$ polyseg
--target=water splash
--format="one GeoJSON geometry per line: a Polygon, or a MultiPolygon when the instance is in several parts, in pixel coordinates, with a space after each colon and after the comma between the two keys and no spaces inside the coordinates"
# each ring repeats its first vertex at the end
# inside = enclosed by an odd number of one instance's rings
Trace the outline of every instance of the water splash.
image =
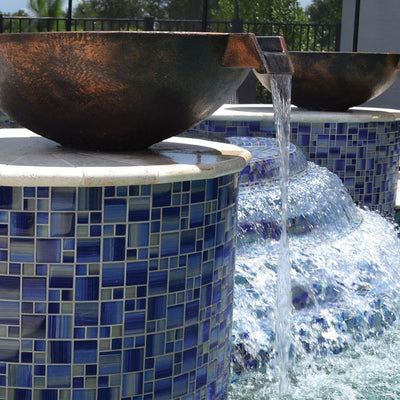
{"type": "MultiPolygon", "coordinates": [[[[400,296],[400,244],[395,227],[379,215],[356,207],[338,177],[324,168],[308,163],[306,170],[289,178],[288,195],[288,220],[294,223],[288,225],[291,259],[291,274],[292,314],[289,383],[284,399],[292,400],[309,399],[379,400],[383,398],[396,399],[400,396],[400,368],[399,300],[400,296]]],[[[239,237],[237,254],[234,317],[234,351],[235,361],[230,399],[279,399],[280,390],[274,362],[276,345],[274,293],[276,289],[280,247],[277,239],[265,236],[265,222],[276,218],[276,209],[280,209],[279,186],[270,180],[253,187],[243,187],[239,194],[239,237]],[[249,231],[249,220],[252,227],[249,231]]]]}

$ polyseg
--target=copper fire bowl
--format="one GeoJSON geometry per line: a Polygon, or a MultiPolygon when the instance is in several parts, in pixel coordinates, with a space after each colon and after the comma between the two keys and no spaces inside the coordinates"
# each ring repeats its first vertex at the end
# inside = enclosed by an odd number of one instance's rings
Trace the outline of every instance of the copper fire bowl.
{"type": "Polygon", "coordinates": [[[238,87],[252,68],[264,73],[267,67],[253,34],[174,33],[168,32],[54,32],[46,33],[0,34],[0,108],[13,119],[30,130],[64,145],[80,148],[100,150],[128,150],[145,148],[164,139],[184,131],[212,114],[238,87]]]}
{"type": "Polygon", "coordinates": [[[307,110],[344,111],[353,106],[359,105],[378,96],[391,86],[399,75],[399,68],[400,54],[386,53],[357,53],[335,52],[294,52],[289,52],[294,71],[292,82],[292,104],[307,110]]]}

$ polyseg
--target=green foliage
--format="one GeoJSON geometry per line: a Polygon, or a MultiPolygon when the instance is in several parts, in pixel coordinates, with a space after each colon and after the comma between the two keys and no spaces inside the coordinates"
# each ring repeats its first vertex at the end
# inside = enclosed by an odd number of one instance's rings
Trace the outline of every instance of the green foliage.
{"type": "Polygon", "coordinates": [[[224,20],[231,20],[235,17],[236,5],[238,5],[239,17],[245,21],[258,22],[306,22],[306,16],[304,11],[297,0],[268,0],[219,0],[217,9],[213,10],[213,15],[215,19],[224,20]]]}
{"type": "Polygon", "coordinates": [[[31,11],[38,17],[50,17],[54,18],[63,17],[64,14],[63,9],[63,0],[29,0],[28,6],[31,11]]]}
{"type": "Polygon", "coordinates": [[[84,17],[89,18],[93,17],[102,18],[139,18],[144,16],[145,12],[142,0],[85,0],[78,4],[74,11],[74,17],[84,17]]]}
{"type": "Polygon", "coordinates": [[[306,12],[308,16],[311,23],[328,24],[333,24],[337,23],[341,21],[342,9],[342,0],[312,0],[312,4],[306,8],[306,12]]]}
{"type": "Polygon", "coordinates": [[[167,13],[169,18],[174,19],[201,19],[202,13],[202,0],[170,0],[167,9],[167,13]]]}

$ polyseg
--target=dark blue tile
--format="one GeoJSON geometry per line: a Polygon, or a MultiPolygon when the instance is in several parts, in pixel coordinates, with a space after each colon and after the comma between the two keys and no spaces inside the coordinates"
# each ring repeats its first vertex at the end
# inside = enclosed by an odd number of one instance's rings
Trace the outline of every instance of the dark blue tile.
{"type": "Polygon", "coordinates": [[[191,203],[196,203],[203,202],[205,199],[205,191],[206,181],[204,180],[196,180],[191,182],[191,187],[192,185],[191,192],[191,203]]]}
{"type": "Polygon", "coordinates": [[[193,228],[192,230],[181,231],[180,246],[180,253],[183,254],[191,253],[195,252],[196,248],[196,232],[193,228]]]}
{"type": "Polygon", "coordinates": [[[74,268],[73,264],[55,264],[50,266],[49,281],[49,288],[73,288],[73,280],[74,268]]]}
{"type": "Polygon", "coordinates": [[[162,209],[162,231],[164,232],[168,231],[177,230],[180,228],[180,207],[166,207],[162,209]]]}
{"type": "Polygon", "coordinates": [[[154,389],[154,395],[157,400],[170,400],[171,398],[172,383],[172,379],[171,378],[167,378],[167,379],[156,380],[155,382],[154,389]]]}
{"type": "Polygon", "coordinates": [[[14,399],[23,400],[31,400],[33,399],[32,394],[32,390],[30,389],[9,389],[13,391],[13,393],[14,399]]]}
{"type": "MultiPolygon", "coordinates": [[[[143,392],[144,387],[143,386],[143,373],[138,372],[138,373],[123,374],[122,391],[122,395],[124,396],[128,396],[128,398],[130,398],[129,396],[141,396],[137,398],[140,399],[142,398],[141,395],[143,392]]],[[[136,399],[136,397],[133,398],[136,399]]]]}
{"type": "Polygon", "coordinates": [[[56,341],[52,340],[48,342],[50,359],[50,363],[55,364],[67,364],[71,363],[72,358],[71,354],[72,354],[72,341],[64,341],[58,340],[56,341]]]}
{"type": "Polygon", "coordinates": [[[191,302],[186,303],[185,318],[185,324],[188,324],[199,321],[199,301],[193,301],[191,302]]]}
{"type": "Polygon", "coordinates": [[[142,261],[138,262],[133,262],[127,263],[127,268],[126,285],[142,285],[147,284],[148,280],[148,263],[145,261],[142,261]]]}
{"type": "Polygon", "coordinates": [[[0,186],[0,208],[3,209],[9,209],[20,210],[22,205],[22,188],[16,188],[5,186],[0,186]]]}
{"type": "Polygon", "coordinates": [[[34,198],[36,194],[36,192],[35,187],[24,187],[23,189],[23,193],[24,197],[29,197],[34,198]]]}
{"type": "Polygon", "coordinates": [[[45,301],[47,297],[47,278],[27,277],[23,277],[22,282],[22,299],[24,300],[41,301],[45,301]]]}
{"type": "Polygon", "coordinates": [[[77,261],[81,263],[90,262],[100,262],[100,239],[77,239],[77,261]]]}
{"type": "Polygon", "coordinates": [[[218,180],[216,177],[215,179],[211,179],[207,180],[206,185],[206,201],[211,201],[217,199],[218,193],[218,180]]]}
{"type": "Polygon", "coordinates": [[[75,303],[75,326],[89,326],[98,325],[99,319],[98,315],[99,309],[97,301],[92,303],[75,303]]]}
{"type": "Polygon", "coordinates": [[[129,196],[139,196],[140,192],[140,186],[138,185],[131,185],[133,186],[129,186],[129,196]]]}
{"type": "Polygon", "coordinates": [[[184,348],[187,349],[196,345],[197,345],[198,339],[198,326],[199,325],[195,324],[184,328],[186,329],[185,330],[184,335],[184,348]]]}
{"type": "Polygon", "coordinates": [[[166,309],[167,297],[165,296],[157,296],[153,297],[149,297],[148,299],[147,314],[147,320],[152,320],[161,319],[165,318],[166,314],[166,309]]]}
{"type": "Polygon", "coordinates": [[[103,197],[102,191],[102,187],[87,187],[83,188],[78,188],[78,210],[92,211],[97,210],[101,210],[103,197]]]}
{"type": "Polygon", "coordinates": [[[126,199],[120,198],[115,199],[105,199],[104,204],[104,222],[107,223],[126,222],[127,208],[126,199]]]}
{"type": "Polygon", "coordinates": [[[214,262],[210,261],[202,264],[202,273],[201,284],[202,286],[207,285],[207,284],[212,282],[213,276],[213,263],[214,262]]]}
{"type": "Polygon", "coordinates": [[[10,366],[9,364],[8,385],[11,386],[18,387],[23,388],[23,387],[27,388],[32,387],[32,365],[21,365],[11,364],[10,366]]]}
{"type": "Polygon", "coordinates": [[[112,351],[108,352],[100,352],[99,359],[99,375],[106,375],[117,374],[121,373],[121,366],[122,362],[121,357],[121,351],[112,351]]]}
{"type": "Polygon", "coordinates": [[[124,353],[123,372],[125,373],[128,372],[132,372],[139,371],[143,369],[144,356],[144,350],[142,349],[132,349],[128,350],[125,350],[124,353]]]}
{"type": "Polygon", "coordinates": [[[97,340],[84,340],[80,341],[75,339],[74,344],[74,351],[73,362],[79,364],[97,363],[97,358],[98,344],[97,340]]]}
{"type": "Polygon", "coordinates": [[[184,317],[184,306],[182,305],[176,305],[168,307],[167,318],[167,329],[176,328],[183,325],[184,317]]]}
{"type": "Polygon", "coordinates": [[[0,236],[6,236],[10,235],[8,233],[8,226],[9,228],[8,224],[0,224],[0,236]]]}
{"type": "Polygon", "coordinates": [[[159,184],[153,186],[152,203],[153,207],[162,207],[171,205],[171,188],[172,190],[171,184],[159,184]]]}
{"type": "Polygon", "coordinates": [[[34,262],[34,239],[10,238],[10,261],[15,262],[34,262]]]}
{"type": "Polygon", "coordinates": [[[190,206],[190,226],[191,228],[203,226],[204,222],[204,204],[196,204],[190,206]]]}
{"type": "Polygon", "coordinates": [[[37,376],[45,376],[45,373],[46,369],[45,365],[35,365],[34,368],[34,375],[37,376]]]}
{"type": "Polygon", "coordinates": [[[166,257],[176,255],[178,254],[180,241],[179,238],[179,233],[166,233],[161,235],[161,255],[162,257],[166,257]]]}
{"type": "Polygon", "coordinates": [[[102,287],[110,287],[123,286],[124,284],[125,271],[125,267],[123,263],[109,263],[111,264],[104,263],[102,270],[102,287]]]}
{"type": "Polygon", "coordinates": [[[120,394],[120,388],[118,387],[112,387],[110,388],[99,388],[97,392],[97,400],[119,400],[121,399],[120,394]]]}
{"type": "Polygon", "coordinates": [[[71,187],[51,187],[51,209],[57,211],[75,211],[76,205],[76,189],[71,187]]]}
{"type": "Polygon", "coordinates": [[[66,315],[48,315],[48,324],[47,328],[48,330],[47,334],[49,339],[63,339],[72,337],[72,316],[66,315]]]}
{"type": "Polygon", "coordinates": [[[106,186],[104,189],[104,193],[105,197],[114,197],[115,195],[115,186],[106,186]]]}
{"type": "Polygon", "coordinates": [[[178,268],[180,269],[175,269],[170,271],[169,286],[169,292],[175,292],[185,290],[186,274],[186,268],[178,268]]]}
{"type": "Polygon", "coordinates": [[[50,235],[53,237],[69,237],[75,235],[75,214],[71,213],[52,213],[51,216],[50,235]]]}
{"type": "Polygon", "coordinates": [[[40,198],[48,198],[49,196],[49,187],[38,187],[37,190],[37,197],[40,198]]]}
{"type": "Polygon", "coordinates": [[[147,335],[146,344],[146,357],[153,357],[157,356],[162,355],[165,353],[165,334],[163,333],[157,333],[159,334],[155,334],[147,335]]]}
{"type": "MultiPolygon", "coordinates": [[[[177,398],[183,396],[188,393],[188,387],[189,379],[188,374],[182,374],[184,375],[175,376],[174,379],[173,390],[173,394],[174,398],[177,398]]],[[[212,399],[215,397],[209,397],[208,398],[212,399]]]]}
{"type": "Polygon", "coordinates": [[[207,381],[207,368],[205,365],[204,367],[198,368],[196,375],[196,389],[198,389],[206,385],[207,381]]]}
{"type": "Polygon", "coordinates": [[[97,400],[96,390],[94,389],[74,389],[73,391],[73,395],[72,400],[97,400]]]}
{"type": "Polygon", "coordinates": [[[166,271],[160,271],[158,272],[150,272],[149,275],[149,296],[154,295],[160,294],[164,294],[167,292],[168,282],[168,272],[166,271]]]}
{"type": "Polygon", "coordinates": [[[19,348],[20,350],[19,342],[18,340],[8,339],[0,339],[0,361],[7,362],[19,362],[19,354],[20,356],[19,348]]]}
{"type": "Polygon", "coordinates": [[[7,300],[19,300],[20,298],[20,277],[14,277],[2,275],[0,277],[0,299],[7,300]]]}
{"type": "Polygon", "coordinates": [[[142,311],[138,312],[125,313],[124,328],[124,334],[127,335],[136,334],[145,332],[145,312],[142,311]]]}
{"type": "Polygon", "coordinates": [[[108,302],[101,302],[101,325],[111,325],[122,324],[123,320],[123,301],[113,301],[108,302]]]}
{"type": "Polygon", "coordinates": [[[120,261],[125,260],[125,237],[117,238],[103,238],[103,261],[120,261]]]}
{"type": "Polygon", "coordinates": [[[80,301],[93,301],[99,299],[99,277],[77,277],[75,285],[75,300],[80,301]]]}
{"type": "Polygon", "coordinates": [[[128,215],[129,221],[148,221],[150,217],[150,198],[148,197],[139,197],[135,198],[130,198],[129,201],[129,213],[128,215]]]}
{"type": "Polygon", "coordinates": [[[187,372],[188,371],[194,370],[196,368],[197,356],[197,348],[193,348],[183,352],[183,371],[187,372]]]}
{"type": "Polygon", "coordinates": [[[47,384],[49,388],[69,388],[71,385],[71,365],[47,365],[47,384]]]}
{"type": "Polygon", "coordinates": [[[35,392],[34,399],[37,400],[58,400],[58,391],[55,389],[36,389],[35,392]]]}
{"type": "Polygon", "coordinates": [[[34,236],[35,232],[35,214],[30,212],[10,212],[10,236],[34,236]]]}
{"type": "Polygon", "coordinates": [[[62,244],[61,239],[37,239],[36,244],[36,262],[41,263],[53,263],[61,262],[61,254],[62,244]]]}
{"type": "Polygon", "coordinates": [[[60,312],[60,303],[48,303],[48,314],[59,314],[60,312]]]}
{"type": "Polygon", "coordinates": [[[169,355],[165,356],[156,358],[155,371],[155,379],[159,379],[171,377],[173,372],[173,359],[172,355],[169,355]]]}

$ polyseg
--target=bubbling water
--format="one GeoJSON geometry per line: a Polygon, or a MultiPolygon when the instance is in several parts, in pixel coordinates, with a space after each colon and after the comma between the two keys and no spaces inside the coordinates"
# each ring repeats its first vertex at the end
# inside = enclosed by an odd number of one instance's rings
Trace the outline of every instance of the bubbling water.
{"type": "Polygon", "coordinates": [[[292,313],[286,333],[290,339],[288,366],[288,384],[282,393],[281,369],[276,338],[277,332],[275,299],[277,295],[278,271],[280,267],[279,212],[281,205],[281,191],[276,179],[262,180],[255,185],[243,184],[239,194],[238,214],[239,226],[235,283],[233,345],[233,365],[231,399],[308,399],[397,399],[400,394],[400,363],[396,355],[400,354],[399,316],[400,280],[400,242],[394,225],[376,213],[360,209],[353,202],[337,176],[327,170],[307,162],[304,169],[291,174],[288,185],[287,228],[290,245],[290,284],[286,288],[290,293],[292,313]]]}
{"type": "Polygon", "coordinates": [[[285,76],[272,78],[272,84],[278,140],[276,146],[279,157],[279,179],[262,168],[269,163],[261,158],[271,155],[270,143],[253,146],[251,139],[233,139],[234,144],[244,140],[255,158],[252,169],[245,171],[250,182],[242,182],[238,206],[239,227],[235,284],[231,400],[248,399],[327,400],[398,399],[400,395],[400,326],[399,322],[400,302],[400,241],[394,225],[379,215],[356,207],[339,178],[327,170],[298,157],[299,163],[295,163],[290,156],[289,131],[290,112],[289,79],[285,76]],[[254,183],[254,177],[261,178],[254,183]]]}

